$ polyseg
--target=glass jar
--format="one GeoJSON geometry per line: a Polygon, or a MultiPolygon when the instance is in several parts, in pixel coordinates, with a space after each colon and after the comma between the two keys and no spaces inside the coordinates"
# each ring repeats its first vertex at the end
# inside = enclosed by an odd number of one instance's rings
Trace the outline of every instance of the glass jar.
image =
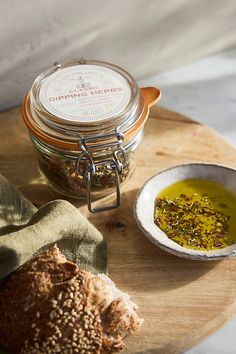
{"type": "Polygon", "coordinates": [[[80,61],[56,65],[41,74],[37,77],[24,101],[22,111],[23,119],[29,130],[30,136],[36,151],[40,171],[47,179],[51,187],[61,194],[72,197],[87,199],[88,208],[92,212],[107,210],[118,207],[120,203],[120,185],[127,181],[134,170],[135,164],[135,150],[141,141],[144,125],[147,119],[150,107],[160,98],[160,91],[156,88],[143,88],[139,89],[134,79],[124,70],[114,65],[100,61],[82,60],[80,61]],[[92,208],[92,201],[114,192],[115,189],[116,195],[116,202],[112,205],[97,209],[92,208]]]}

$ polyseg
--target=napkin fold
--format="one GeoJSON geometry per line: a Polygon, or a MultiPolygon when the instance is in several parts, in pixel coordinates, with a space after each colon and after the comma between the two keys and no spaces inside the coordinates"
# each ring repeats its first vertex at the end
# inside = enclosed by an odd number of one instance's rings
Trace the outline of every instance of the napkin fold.
{"type": "Polygon", "coordinates": [[[29,201],[10,183],[4,177],[0,175],[0,281],[17,268],[33,256],[56,244],[64,255],[70,260],[76,263],[80,267],[95,273],[107,273],[106,244],[100,232],[82,215],[78,209],[68,202],[63,200],[56,200],[49,203],[38,209],[29,201]]]}

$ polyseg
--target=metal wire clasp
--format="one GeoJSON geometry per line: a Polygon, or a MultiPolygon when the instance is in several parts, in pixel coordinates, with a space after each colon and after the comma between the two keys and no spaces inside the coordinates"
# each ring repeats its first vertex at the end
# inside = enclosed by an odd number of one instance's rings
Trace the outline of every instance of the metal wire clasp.
{"type": "Polygon", "coordinates": [[[77,162],[77,173],[82,176],[84,180],[87,185],[87,203],[89,211],[93,213],[98,212],[114,209],[120,206],[120,176],[127,161],[126,152],[122,144],[124,139],[124,135],[120,132],[117,129],[114,133],[110,133],[85,137],[79,134],[79,140],[78,144],[82,152],[77,162]],[[99,208],[92,208],[92,178],[98,171],[103,165],[108,171],[112,171],[115,176],[115,180],[116,200],[115,204],[99,208]],[[104,149],[112,150],[108,158],[99,158],[96,162],[93,155],[104,149]]]}

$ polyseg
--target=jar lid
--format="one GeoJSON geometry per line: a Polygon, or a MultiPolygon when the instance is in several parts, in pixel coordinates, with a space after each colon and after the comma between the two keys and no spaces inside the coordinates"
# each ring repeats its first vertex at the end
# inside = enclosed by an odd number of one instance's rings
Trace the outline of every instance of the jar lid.
{"type": "MultiPolygon", "coordinates": [[[[127,137],[135,132],[138,122],[147,109],[145,105],[144,98],[132,76],[124,70],[112,64],[93,60],[82,60],[78,62],[73,62],[56,65],[39,75],[34,82],[29,93],[26,98],[23,108],[23,117],[28,127],[35,135],[40,137],[45,141],[57,146],[70,148],[74,145],[78,143],[78,132],[84,136],[107,134],[118,130],[127,137]]],[[[154,103],[160,95],[160,91],[156,89],[154,103]]]]}
{"type": "Polygon", "coordinates": [[[136,99],[137,88],[132,83],[132,79],[125,73],[122,75],[117,71],[108,67],[89,62],[91,64],[80,64],[57,66],[55,70],[44,78],[40,86],[38,94],[38,98],[42,105],[48,113],[57,118],[57,121],[63,124],[65,123],[90,126],[117,119],[120,115],[128,110],[132,100],[136,99]]]}

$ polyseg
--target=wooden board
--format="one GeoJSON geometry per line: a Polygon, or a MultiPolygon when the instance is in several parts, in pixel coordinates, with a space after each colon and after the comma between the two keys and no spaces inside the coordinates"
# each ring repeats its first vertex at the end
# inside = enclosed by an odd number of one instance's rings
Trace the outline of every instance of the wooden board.
{"type": "MultiPolygon", "coordinates": [[[[128,348],[124,353],[135,354],[147,353],[154,354],[168,354],[181,353],[201,340],[220,326],[236,312],[236,259],[213,262],[188,261],[168,254],[153,245],[148,241],[137,227],[133,217],[133,204],[137,192],[145,180],[159,171],[171,166],[192,161],[222,163],[236,168],[236,150],[210,129],[181,115],[162,108],[154,107],[145,129],[145,136],[137,153],[137,170],[122,192],[122,203],[119,209],[99,214],[89,214],[85,206],[81,206],[81,210],[102,233],[108,244],[109,273],[111,277],[121,289],[130,293],[132,297],[140,306],[140,314],[145,320],[143,328],[135,335],[127,340],[128,348]]],[[[1,127],[0,134],[0,155],[1,171],[7,178],[18,186],[22,192],[38,206],[59,196],[42,183],[37,169],[32,147],[20,117],[20,113],[17,108],[0,114],[1,127]]],[[[98,206],[112,198],[108,197],[104,200],[98,201],[98,206]]]]}

